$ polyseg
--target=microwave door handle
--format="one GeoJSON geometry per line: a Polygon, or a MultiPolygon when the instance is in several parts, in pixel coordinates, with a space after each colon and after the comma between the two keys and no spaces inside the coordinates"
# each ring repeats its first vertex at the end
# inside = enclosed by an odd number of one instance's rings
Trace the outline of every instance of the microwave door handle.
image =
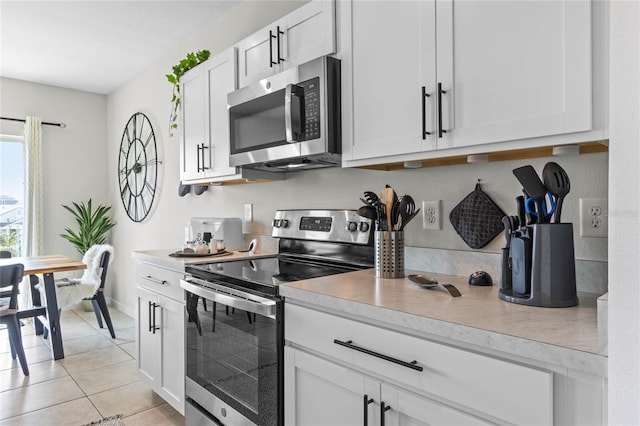
{"type": "Polygon", "coordinates": [[[289,143],[300,141],[304,135],[303,121],[305,116],[304,105],[304,91],[303,87],[296,85],[290,84],[285,87],[285,121],[286,141],[289,143]]]}

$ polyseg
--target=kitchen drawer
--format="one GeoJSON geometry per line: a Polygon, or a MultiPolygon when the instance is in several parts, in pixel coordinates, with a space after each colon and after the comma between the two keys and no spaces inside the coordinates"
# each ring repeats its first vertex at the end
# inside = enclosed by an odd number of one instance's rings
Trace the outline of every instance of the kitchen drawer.
{"type": "Polygon", "coordinates": [[[180,281],[184,276],[184,272],[168,269],[164,267],[143,262],[136,263],[136,284],[139,286],[180,301],[185,301],[184,291],[180,286],[180,281]]]}
{"type": "Polygon", "coordinates": [[[551,372],[543,371],[430,341],[380,327],[290,304],[285,304],[285,341],[349,364],[377,377],[401,384],[511,423],[536,425],[553,423],[553,376],[551,372]],[[336,343],[335,341],[350,342],[368,353],[336,343]],[[395,360],[404,361],[405,365],[397,364],[395,360]],[[419,372],[409,365],[423,369],[419,372]]]}

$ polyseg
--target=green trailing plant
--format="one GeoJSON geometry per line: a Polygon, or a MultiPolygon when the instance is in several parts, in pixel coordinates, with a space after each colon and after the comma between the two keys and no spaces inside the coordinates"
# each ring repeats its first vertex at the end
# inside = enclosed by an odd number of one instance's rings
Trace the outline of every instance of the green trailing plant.
{"type": "Polygon", "coordinates": [[[210,51],[206,50],[201,50],[195,53],[188,53],[185,59],[183,59],[176,65],[174,65],[172,69],[173,73],[166,75],[167,79],[173,86],[172,97],[171,101],[172,107],[170,118],[170,126],[169,130],[170,136],[173,136],[173,131],[178,128],[177,120],[178,112],[180,105],[180,79],[183,74],[206,60],[210,57],[210,51]]]}
{"type": "Polygon", "coordinates": [[[106,233],[117,224],[112,221],[109,215],[111,206],[99,205],[93,211],[92,202],[90,198],[87,203],[82,202],[78,203],[73,202],[73,207],[63,205],[61,206],[68,210],[74,217],[79,228],[75,231],[69,228],[65,228],[65,234],[59,234],[73,245],[82,256],[93,244],[104,244],[106,237],[106,233]]]}

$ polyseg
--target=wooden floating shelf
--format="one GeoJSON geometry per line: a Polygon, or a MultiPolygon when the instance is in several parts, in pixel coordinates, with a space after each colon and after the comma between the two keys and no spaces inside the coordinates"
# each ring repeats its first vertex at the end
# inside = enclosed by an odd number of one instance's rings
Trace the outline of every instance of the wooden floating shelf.
{"type": "MultiPolygon", "coordinates": [[[[486,155],[489,162],[529,159],[534,158],[553,157],[553,146],[544,147],[530,148],[506,151],[502,151],[474,154],[475,155],[486,155]]],[[[467,164],[467,155],[460,155],[448,157],[420,160],[416,160],[422,162],[422,168],[454,165],[467,164]]],[[[608,152],[608,141],[595,141],[574,144],[579,146],[579,154],[586,154],[608,152]]],[[[393,163],[356,167],[362,169],[385,171],[389,171],[405,169],[404,162],[395,162],[393,163]]]]}

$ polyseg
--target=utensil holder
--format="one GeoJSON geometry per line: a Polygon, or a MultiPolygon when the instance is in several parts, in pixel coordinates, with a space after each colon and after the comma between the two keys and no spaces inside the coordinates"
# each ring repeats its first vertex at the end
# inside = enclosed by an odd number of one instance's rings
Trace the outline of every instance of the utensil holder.
{"type": "MultiPolygon", "coordinates": [[[[578,304],[576,285],[575,262],[572,223],[558,223],[548,224],[544,223],[525,227],[524,236],[532,239],[532,247],[530,253],[530,271],[526,271],[527,289],[527,294],[520,293],[511,285],[507,286],[503,283],[499,292],[500,299],[514,303],[533,306],[548,307],[570,307],[578,304]]],[[[515,269],[513,253],[510,254],[512,273],[515,269]]],[[[503,278],[509,274],[503,270],[503,278]]],[[[510,284],[516,285],[514,278],[510,284]]],[[[506,264],[503,260],[503,269],[506,264]]]]}
{"type": "Polygon", "coordinates": [[[404,231],[375,231],[375,257],[376,277],[385,278],[400,278],[404,277],[404,231]]]}

